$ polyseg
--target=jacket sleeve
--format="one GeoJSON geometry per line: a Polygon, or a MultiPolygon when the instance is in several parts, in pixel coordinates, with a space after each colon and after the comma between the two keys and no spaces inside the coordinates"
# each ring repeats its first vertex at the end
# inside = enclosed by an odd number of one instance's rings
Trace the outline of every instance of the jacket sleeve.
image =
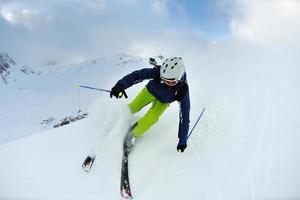
{"type": "Polygon", "coordinates": [[[179,123],[179,130],[178,132],[179,144],[186,144],[187,142],[187,138],[189,129],[190,117],[190,105],[189,90],[187,90],[182,99],[180,102],[180,111],[179,118],[180,116],[179,123]]]}
{"type": "Polygon", "coordinates": [[[134,71],[131,73],[127,75],[118,81],[116,85],[120,86],[122,89],[126,89],[137,83],[141,82],[146,79],[152,79],[159,75],[159,73],[160,73],[158,68],[145,68],[143,69],[134,71]]]}

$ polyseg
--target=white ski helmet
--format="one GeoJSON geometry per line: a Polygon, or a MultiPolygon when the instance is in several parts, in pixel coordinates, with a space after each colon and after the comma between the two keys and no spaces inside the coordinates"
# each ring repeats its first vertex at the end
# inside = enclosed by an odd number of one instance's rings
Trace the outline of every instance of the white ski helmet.
{"type": "Polygon", "coordinates": [[[185,72],[185,69],[184,64],[181,57],[173,57],[165,60],[160,69],[160,77],[164,80],[173,80],[180,81],[183,76],[185,72]]]}

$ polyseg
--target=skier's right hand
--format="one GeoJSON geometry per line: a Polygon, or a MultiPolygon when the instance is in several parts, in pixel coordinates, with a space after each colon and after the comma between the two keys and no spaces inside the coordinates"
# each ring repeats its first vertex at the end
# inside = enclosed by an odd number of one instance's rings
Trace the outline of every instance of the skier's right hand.
{"type": "Polygon", "coordinates": [[[111,90],[110,94],[110,98],[112,98],[114,96],[117,98],[121,98],[124,94],[125,98],[129,98],[128,97],[125,91],[120,85],[116,84],[111,90]]]}

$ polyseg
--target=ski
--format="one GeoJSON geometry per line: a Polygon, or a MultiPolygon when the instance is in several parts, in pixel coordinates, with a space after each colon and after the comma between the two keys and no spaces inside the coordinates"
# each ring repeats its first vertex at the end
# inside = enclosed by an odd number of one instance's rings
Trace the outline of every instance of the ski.
{"type": "Polygon", "coordinates": [[[96,157],[96,155],[88,155],[84,161],[82,165],[83,170],[88,173],[89,173],[93,165],[94,161],[96,157]]]}
{"type": "Polygon", "coordinates": [[[129,154],[127,150],[125,144],[123,147],[123,155],[122,160],[121,175],[120,192],[122,197],[126,199],[131,199],[133,198],[131,193],[129,180],[128,165],[128,156],[129,154]]]}

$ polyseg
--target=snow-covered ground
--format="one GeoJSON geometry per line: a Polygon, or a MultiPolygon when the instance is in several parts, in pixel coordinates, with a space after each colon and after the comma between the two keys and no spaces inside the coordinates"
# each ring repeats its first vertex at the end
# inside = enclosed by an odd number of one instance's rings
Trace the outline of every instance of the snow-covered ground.
{"type": "Polygon", "coordinates": [[[0,120],[1,124],[0,145],[31,134],[37,132],[50,129],[56,123],[67,116],[75,116],[79,110],[85,113],[91,103],[100,96],[109,94],[99,92],[91,91],[84,89],[78,89],[76,86],[78,83],[106,89],[110,89],[114,83],[112,81],[114,76],[119,76],[127,70],[142,68],[145,64],[145,59],[138,57],[122,54],[109,57],[103,57],[76,64],[60,64],[45,66],[34,67],[33,70],[40,73],[32,74],[25,74],[19,70],[21,67],[13,64],[10,68],[10,74],[5,85],[1,80],[0,85],[1,98],[0,101],[0,120]],[[54,122],[47,124],[41,122],[44,120],[52,121],[50,119],[54,122]]]}
{"type": "MultiPolygon", "coordinates": [[[[207,107],[203,117],[190,138],[186,151],[182,154],[176,152],[178,119],[178,103],[172,104],[157,124],[140,139],[130,156],[130,179],[134,199],[199,199],[203,200],[278,199],[300,199],[300,158],[298,154],[300,149],[300,125],[297,118],[300,112],[299,73],[299,58],[282,52],[259,52],[237,47],[224,50],[212,47],[207,55],[190,55],[185,57],[191,93],[191,125],[194,123],[202,108],[207,107]]],[[[88,108],[89,116],[85,119],[63,127],[35,134],[0,146],[0,199],[57,200],[73,200],[120,199],[119,189],[122,139],[128,126],[141,115],[129,116],[126,105],[146,82],[128,89],[129,99],[113,100],[106,95],[100,95],[88,108]],[[81,168],[82,162],[87,154],[94,151],[97,155],[91,174],[85,173],[81,168]]],[[[109,87],[125,72],[129,73],[133,68],[127,67],[109,76],[106,83],[100,84],[102,80],[94,80],[89,83],[109,87]]],[[[67,90],[73,86],[61,86],[67,90]]],[[[92,71],[85,76],[91,77],[92,71]]]]}

